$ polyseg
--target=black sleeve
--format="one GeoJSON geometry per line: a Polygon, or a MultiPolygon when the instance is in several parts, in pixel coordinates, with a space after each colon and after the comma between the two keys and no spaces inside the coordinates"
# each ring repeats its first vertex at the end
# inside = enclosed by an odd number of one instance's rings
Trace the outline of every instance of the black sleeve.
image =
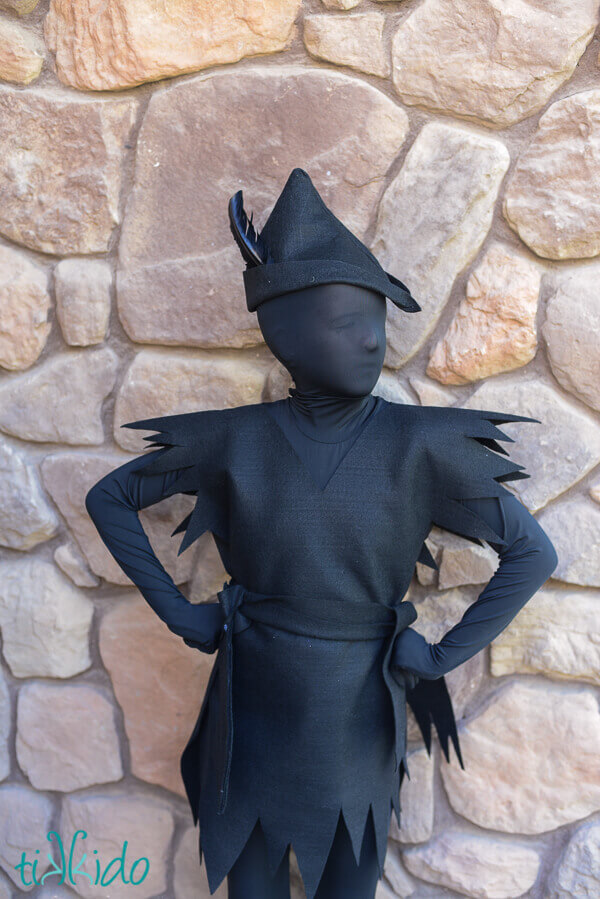
{"type": "Polygon", "coordinates": [[[183,638],[187,644],[209,653],[214,652],[220,638],[223,617],[220,602],[193,604],[186,599],[156,556],[139,519],[138,511],[154,504],[178,491],[174,489],[181,482],[182,470],[174,469],[158,474],[150,474],[142,470],[159,462],[163,449],[136,458],[107,474],[90,489],[85,500],[86,508],[103,541],[121,568],[137,587],[151,607],[172,632],[183,638]]]}
{"type": "Polygon", "coordinates": [[[394,648],[394,664],[424,679],[438,679],[466,661],[484,648],[504,630],[525,604],[552,574],[558,562],[554,546],[535,518],[515,496],[506,491],[502,496],[471,499],[462,501],[499,536],[503,542],[487,541],[499,554],[499,564],[492,578],[477,599],[465,612],[461,620],[436,644],[431,644],[410,627],[399,634],[394,648]]]}

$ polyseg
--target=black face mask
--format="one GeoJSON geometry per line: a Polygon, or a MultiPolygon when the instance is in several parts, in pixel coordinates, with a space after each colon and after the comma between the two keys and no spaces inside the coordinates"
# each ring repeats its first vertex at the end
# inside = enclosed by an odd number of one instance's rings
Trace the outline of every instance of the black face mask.
{"type": "Polygon", "coordinates": [[[386,299],[383,295],[362,287],[343,283],[319,285],[288,293],[262,303],[257,310],[258,321],[265,341],[275,356],[291,374],[299,393],[332,396],[354,400],[370,394],[380,375],[386,350],[385,324],[386,318],[386,299]]]}

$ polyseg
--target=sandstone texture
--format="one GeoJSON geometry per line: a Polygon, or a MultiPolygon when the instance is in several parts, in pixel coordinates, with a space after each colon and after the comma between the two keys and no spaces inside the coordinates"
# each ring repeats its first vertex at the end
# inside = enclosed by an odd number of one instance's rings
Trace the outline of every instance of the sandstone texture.
{"type": "Polygon", "coordinates": [[[330,70],[291,66],[250,66],[242,72],[219,72],[173,85],[152,95],[139,135],[133,188],[128,198],[119,250],[119,267],[116,280],[119,315],[128,336],[137,342],[210,347],[246,347],[262,342],[255,315],[247,312],[242,275],[244,263],[230,233],[227,208],[230,197],[241,187],[248,213],[261,228],[292,169],[300,163],[319,185],[321,195],[345,224],[360,237],[368,226],[382,192],[386,173],[408,134],[408,115],[384,94],[358,78],[330,70]],[[247,114],[249,102],[253,109],[268,110],[270,128],[278,145],[276,158],[269,141],[264,140],[264,118],[247,114]],[[311,109],[310,128],[306,127],[306,110],[311,109]]]}
{"type": "Polygon", "coordinates": [[[44,44],[33,32],[16,22],[5,19],[0,19],[0,78],[5,81],[23,84],[29,84],[39,76],[44,62],[45,50],[44,44]]]}
{"type": "Polygon", "coordinates": [[[466,294],[449,329],[433,350],[426,371],[428,375],[444,384],[460,385],[519,368],[533,359],[537,349],[536,316],[541,276],[539,271],[532,263],[499,244],[494,244],[489,249],[467,282],[466,294]]]}
{"type": "Polygon", "coordinates": [[[597,292],[600,266],[597,262],[577,268],[571,272],[561,272],[555,277],[551,293],[546,306],[546,315],[542,330],[552,371],[560,384],[567,390],[594,409],[600,411],[600,342],[597,335],[600,330],[600,305],[597,292]]]}
{"type": "MultiPolygon", "coordinates": [[[[137,790],[125,793],[114,789],[110,792],[90,792],[66,796],[62,804],[59,829],[68,845],[76,831],[83,830],[91,836],[103,871],[113,858],[122,856],[125,848],[125,868],[128,878],[136,883],[124,882],[119,876],[110,883],[116,864],[105,875],[109,881],[110,899],[126,899],[133,894],[142,899],[158,896],[167,896],[167,857],[175,826],[173,813],[166,801],[137,790]]],[[[100,889],[94,882],[96,873],[95,858],[90,854],[80,870],[89,874],[92,882],[82,876],[77,881],[77,893],[85,899],[96,899],[100,889]]],[[[82,851],[80,842],[75,845],[82,851]]]]}
{"type": "Polygon", "coordinates": [[[57,265],[54,272],[57,307],[57,315],[64,338],[67,343],[74,346],[86,346],[101,343],[107,335],[111,305],[110,295],[112,280],[111,268],[107,263],[93,260],[65,259],[57,265]]]}
{"type": "Polygon", "coordinates": [[[509,164],[509,153],[500,141],[451,125],[432,121],[423,127],[411,147],[400,171],[385,191],[379,207],[375,235],[370,247],[382,266],[406,284],[421,307],[421,312],[407,314],[388,302],[386,365],[398,369],[417,352],[435,325],[449,297],[454,280],[460,271],[474,259],[490,228],[496,198],[509,164]]]}
{"type": "MultiPolygon", "coordinates": [[[[43,482],[67,523],[93,573],[111,583],[132,586],[131,580],[126,576],[104,544],[85,506],[85,500],[88,490],[110,471],[129,461],[121,456],[110,457],[81,453],[75,455],[68,453],[55,453],[45,457],[41,466],[43,482]]],[[[170,536],[173,530],[193,508],[193,498],[180,494],[165,499],[151,507],[138,513],[139,522],[157,556],[177,584],[189,579],[194,557],[185,553],[178,557],[177,552],[179,541],[170,536]]]]}
{"type": "Polygon", "coordinates": [[[600,89],[577,93],[553,103],[540,119],[532,140],[517,160],[505,193],[503,208],[506,220],[524,242],[541,257],[558,260],[592,257],[600,254],[600,205],[590,185],[596,183],[600,173],[600,89]]]}
{"type": "Polygon", "coordinates": [[[3,654],[13,676],[22,678],[36,676],[62,678],[74,676],[90,667],[89,635],[93,612],[93,602],[72,584],[54,565],[39,558],[0,562],[0,627],[3,643],[3,654]]]}
{"type": "Polygon", "coordinates": [[[223,64],[236,62],[244,57],[284,50],[293,33],[293,24],[301,5],[301,0],[265,0],[258,4],[249,4],[242,0],[214,0],[209,4],[183,0],[175,5],[158,5],[151,0],[110,0],[99,7],[91,0],[51,0],[45,27],[46,44],[56,55],[56,73],[63,83],[82,90],[115,90],[223,64]]]}
{"type": "Polygon", "coordinates": [[[129,98],[98,102],[88,98],[54,93],[40,89],[26,90],[0,87],[0,116],[3,126],[0,136],[0,233],[17,243],[45,253],[89,253],[106,251],[114,228],[120,220],[118,203],[126,147],[136,115],[137,101],[129,98]]]}
{"type": "MultiPolygon", "coordinates": [[[[24,885],[20,873],[15,867],[22,859],[22,854],[26,853],[27,860],[32,862],[35,857],[39,858],[37,869],[38,879],[50,866],[45,855],[48,845],[46,835],[50,828],[53,811],[53,804],[50,798],[38,793],[24,783],[0,785],[0,866],[16,886],[24,885]],[[35,855],[37,849],[40,856],[35,855]]],[[[31,878],[26,875],[26,881],[31,883],[31,878]]]]}
{"type": "Polygon", "coordinates": [[[600,587],[600,509],[597,504],[584,497],[572,496],[554,503],[539,514],[538,520],[556,547],[559,558],[559,563],[553,574],[553,578],[572,584],[590,587],[600,587]]]}
{"type": "Polygon", "coordinates": [[[24,454],[4,440],[0,440],[0,545],[10,549],[26,551],[52,538],[58,530],[59,524],[58,517],[41,488],[38,475],[35,467],[24,454]]]}
{"type": "Polygon", "coordinates": [[[513,621],[491,644],[491,673],[496,676],[515,673],[532,674],[541,674],[554,679],[579,680],[600,686],[600,627],[598,623],[598,613],[600,609],[600,596],[590,590],[555,591],[543,588],[529,600],[513,621]]]}
{"type": "Polygon", "coordinates": [[[584,818],[600,809],[600,718],[596,698],[591,687],[566,687],[528,680],[509,682],[490,697],[482,710],[473,714],[459,729],[465,772],[457,765],[441,765],[441,774],[450,803],[457,814],[483,828],[514,834],[541,834],[584,818]]]}
{"type": "Polygon", "coordinates": [[[578,4],[568,5],[549,0],[426,0],[401,21],[392,44],[393,84],[403,102],[454,115],[496,128],[509,126],[542,109],[557,88],[570,77],[593,34],[597,23],[598,0],[582,0],[578,4]]]}
{"type": "Polygon", "coordinates": [[[117,375],[118,359],[113,350],[103,347],[90,350],[74,350],[54,355],[30,371],[22,373],[0,384],[0,430],[22,440],[63,443],[78,445],[96,445],[104,442],[104,432],[101,415],[103,401],[112,391],[117,375]]]}
{"type": "Polygon", "coordinates": [[[113,706],[104,691],[87,684],[70,684],[58,685],[40,682],[31,682],[21,688],[18,699],[16,749],[18,763],[32,785],[37,789],[69,792],[91,786],[120,780],[123,774],[120,751],[113,706]]]}
{"type": "Polygon", "coordinates": [[[377,12],[366,12],[347,17],[339,17],[323,14],[307,16],[304,20],[304,42],[309,53],[317,58],[348,67],[370,74],[382,77],[388,76],[391,69],[389,55],[383,33],[386,16],[377,12]]]}
{"type": "Polygon", "coordinates": [[[132,772],[142,780],[157,784],[184,797],[185,792],[179,768],[179,761],[197,717],[214,658],[189,647],[166,627],[143,599],[122,602],[103,617],[100,632],[100,650],[103,662],[110,676],[118,703],[123,711],[125,727],[128,738],[132,772]]]}
{"type": "Polygon", "coordinates": [[[46,344],[51,328],[48,318],[50,306],[50,298],[47,287],[47,277],[43,269],[29,262],[23,254],[8,247],[0,246],[0,367],[15,371],[28,368],[38,359],[46,344]]]}

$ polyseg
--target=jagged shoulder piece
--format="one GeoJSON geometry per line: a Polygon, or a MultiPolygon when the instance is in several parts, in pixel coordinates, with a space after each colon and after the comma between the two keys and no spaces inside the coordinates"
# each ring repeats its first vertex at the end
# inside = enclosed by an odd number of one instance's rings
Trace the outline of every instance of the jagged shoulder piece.
{"type": "MultiPolygon", "coordinates": [[[[464,537],[479,545],[484,540],[505,546],[507,542],[461,501],[468,499],[497,496],[511,493],[503,486],[504,482],[531,477],[524,470],[524,466],[512,460],[506,450],[497,441],[516,442],[497,426],[506,422],[540,422],[540,420],[526,416],[493,411],[452,407],[429,406],[420,408],[423,415],[427,483],[426,490],[432,524],[464,537]]],[[[438,568],[426,547],[421,553],[419,560],[433,568],[438,568]]]]}
{"type": "Polygon", "coordinates": [[[226,483],[225,470],[228,443],[227,436],[232,410],[207,410],[147,419],[126,423],[122,427],[159,432],[144,437],[150,447],[161,447],[163,452],[149,454],[148,464],[138,470],[146,474],[163,474],[169,472],[178,472],[178,477],[170,486],[165,496],[181,493],[197,496],[194,509],[177,527],[170,536],[185,532],[178,552],[178,556],[207,530],[227,542],[228,534],[225,488],[226,483]]]}

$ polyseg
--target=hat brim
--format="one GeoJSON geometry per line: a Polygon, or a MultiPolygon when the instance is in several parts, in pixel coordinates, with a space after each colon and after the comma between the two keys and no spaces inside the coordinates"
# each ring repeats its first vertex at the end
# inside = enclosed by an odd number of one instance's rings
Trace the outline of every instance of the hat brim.
{"type": "Polygon", "coordinates": [[[421,306],[415,301],[406,285],[382,269],[378,270],[354,266],[344,261],[318,259],[320,260],[297,260],[253,266],[245,269],[243,274],[248,310],[252,312],[264,301],[296,290],[328,283],[346,283],[364,287],[380,293],[388,298],[398,307],[407,312],[421,312],[421,306]]]}

